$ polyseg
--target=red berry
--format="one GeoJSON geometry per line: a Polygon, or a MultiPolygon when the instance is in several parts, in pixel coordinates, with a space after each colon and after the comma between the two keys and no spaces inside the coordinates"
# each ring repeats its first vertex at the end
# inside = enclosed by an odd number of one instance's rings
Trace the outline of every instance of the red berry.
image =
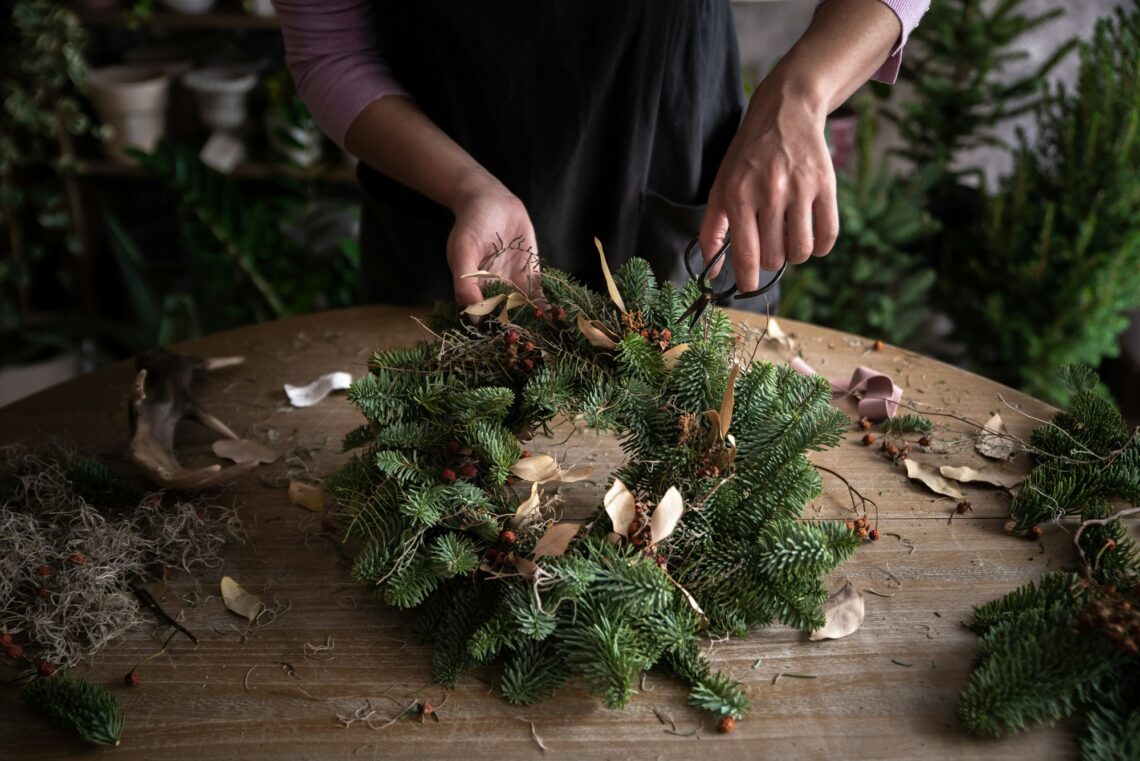
{"type": "Polygon", "coordinates": [[[897,457],[899,455],[899,451],[897,447],[893,444],[886,447],[886,451],[889,456],[893,458],[897,457]]]}
{"type": "Polygon", "coordinates": [[[881,340],[876,340],[873,345],[873,349],[876,351],[880,351],[884,349],[886,344],[881,340]]]}
{"type": "Polygon", "coordinates": [[[543,319],[545,316],[545,312],[540,308],[536,308],[533,313],[534,319],[543,319]]]}
{"type": "Polygon", "coordinates": [[[39,564],[35,569],[35,573],[42,578],[50,577],[53,573],[53,569],[49,566],[45,564],[39,564]]]}
{"type": "Polygon", "coordinates": [[[40,660],[42,661],[37,662],[37,673],[42,677],[48,677],[55,673],[55,667],[51,662],[40,660]]]}
{"type": "Polygon", "coordinates": [[[37,591],[38,597],[45,599],[50,596],[51,593],[49,589],[45,587],[40,587],[37,591]]]}
{"type": "Polygon", "coordinates": [[[485,552],[484,556],[488,563],[493,564],[497,564],[502,560],[503,554],[501,551],[496,548],[488,548],[485,552]]]}
{"type": "Polygon", "coordinates": [[[8,657],[12,659],[17,659],[23,656],[23,650],[20,645],[12,644],[5,647],[5,652],[8,657]]]}
{"type": "Polygon", "coordinates": [[[658,566],[663,567],[667,566],[667,559],[662,555],[658,554],[656,557],[656,562],[658,566]]]}
{"type": "Polygon", "coordinates": [[[529,341],[524,342],[523,347],[523,352],[531,352],[535,349],[535,345],[533,342],[528,340],[529,341]]]}
{"type": "Polygon", "coordinates": [[[11,633],[5,632],[0,635],[0,647],[5,647],[9,646],[13,643],[13,639],[11,633]]]}
{"type": "Polygon", "coordinates": [[[449,483],[454,482],[457,478],[455,471],[450,468],[444,468],[440,474],[440,479],[445,482],[449,483]]]}
{"type": "Polygon", "coordinates": [[[1033,539],[1039,539],[1043,534],[1043,529],[1039,526],[1033,526],[1028,530],[1027,534],[1028,538],[1033,539]]]}
{"type": "Polygon", "coordinates": [[[551,312],[552,318],[556,321],[562,321],[566,315],[565,310],[561,307],[554,307],[551,312]]]}
{"type": "Polygon", "coordinates": [[[139,684],[140,681],[140,677],[137,670],[131,670],[124,678],[124,682],[127,687],[133,687],[139,684]]]}
{"type": "Polygon", "coordinates": [[[501,531],[499,538],[501,543],[508,546],[514,545],[517,541],[517,535],[513,530],[508,529],[501,531]]]}
{"type": "Polygon", "coordinates": [[[931,439],[927,436],[923,435],[918,441],[919,446],[928,447],[931,445],[931,439]]]}
{"type": "Polygon", "coordinates": [[[513,345],[519,343],[519,335],[517,331],[514,330],[510,330],[505,334],[504,339],[508,345],[513,345]]]}
{"type": "Polygon", "coordinates": [[[522,360],[522,364],[525,370],[529,372],[529,371],[533,370],[534,366],[534,362],[531,358],[527,358],[522,360]]]}
{"type": "Polygon", "coordinates": [[[719,733],[726,734],[733,732],[735,728],[735,719],[731,716],[725,716],[717,723],[717,730],[719,733]]]}
{"type": "Polygon", "coordinates": [[[528,450],[523,450],[522,455],[523,458],[528,458],[532,456],[532,452],[528,450]]]}
{"type": "Polygon", "coordinates": [[[476,466],[471,463],[466,463],[460,469],[460,476],[465,479],[473,479],[478,473],[476,466]]]}
{"type": "Polygon", "coordinates": [[[866,433],[862,438],[862,442],[865,446],[869,446],[873,444],[876,440],[876,436],[870,433],[866,433]]]}
{"type": "Polygon", "coordinates": [[[856,531],[857,535],[862,539],[868,538],[869,534],[869,531],[866,526],[859,526],[856,531]]]}
{"type": "Polygon", "coordinates": [[[864,416],[858,422],[858,426],[860,429],[865,431],[870,430],[873,424],[868,418],[864,416]]]}

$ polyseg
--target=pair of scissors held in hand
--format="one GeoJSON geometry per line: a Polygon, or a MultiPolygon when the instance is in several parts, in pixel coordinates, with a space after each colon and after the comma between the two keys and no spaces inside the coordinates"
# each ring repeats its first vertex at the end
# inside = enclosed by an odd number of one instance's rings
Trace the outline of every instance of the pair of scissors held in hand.
{"type": "Polygon", "coordinates": [[[709,276],[711,271],[722,263],[731,246],[731,238],[726,235],[720,248],[699,273],[694,272],[690,260],[697,247],[699,236],[695,236],[686,248],[684,255],[684,263],[690,277],[696,281],[700,294],[681,316],[681,320],[690,317],[690,328],[695,327],[699,319],[707,307],[712,303],[732,296],[737,300],[752,298],[766,293],[776,285],[786,270],[788,263],[786,259],[769,283],[753,291],[737,293],[735,283],[721,291],[715,289],[709,276]]]}

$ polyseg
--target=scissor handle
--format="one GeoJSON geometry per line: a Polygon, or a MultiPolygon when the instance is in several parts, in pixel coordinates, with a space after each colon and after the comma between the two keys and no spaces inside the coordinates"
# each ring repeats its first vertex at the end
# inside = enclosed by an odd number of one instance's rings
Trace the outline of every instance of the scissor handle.
{"type": "Polygon", "coordinates": [[[722,244],[714,256],[699,274],[694,272],[690,263],[690,258],[699,241],[699,236],[694,236],[686,248],[684,256],[685,267],[691,278],[695,279],[703,292],[711,293],[714,299],[722,299],[734,294],[733,299],[740,300],[755,297],[768,292],[777,284],[787,269],[788,263],[786,259],[769,283],[753,291],[736,293],[736,284],[734,283],[724,291],[718,292],[713,290],[708,277],[710,270],[723,260],[731,246],[731,237],[726,234],[722,244]]]}

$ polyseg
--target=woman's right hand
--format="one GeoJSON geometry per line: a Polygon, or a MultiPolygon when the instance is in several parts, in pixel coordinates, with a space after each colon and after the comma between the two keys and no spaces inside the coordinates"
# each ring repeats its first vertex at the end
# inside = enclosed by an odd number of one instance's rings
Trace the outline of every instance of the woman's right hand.
{"type": "Polygon", "coordinates": [[[464,274],[482,270],[489,270],[512,282],[531,298],[540,295],[539,270],[534,228],[524,204],[501,184],[484,182],[459,197],[452,207],[455,221],[447,243],[447,258],[452,275],[456,301],[462,308],[483,299],[480,278],[463,278],[464,274]]]}

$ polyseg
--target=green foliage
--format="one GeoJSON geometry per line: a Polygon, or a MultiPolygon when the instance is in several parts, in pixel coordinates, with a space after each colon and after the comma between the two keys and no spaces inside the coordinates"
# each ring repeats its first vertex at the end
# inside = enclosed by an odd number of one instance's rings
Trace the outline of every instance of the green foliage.
{"type": "Polygon", "coordinates": [[[655,282],[646,263],[634,259],[614,273],[630,314],[551,267],[542,271],[549,315],[538,319],[530,308],[515,309],[506,324],[491,319],[473,327],[440,310],[434,325],[441,343],[378,351],[348,395],[368,420],[344,441],[359,455],[328,481],[351,535],[363,541],[352,572],[392,605],[419,610],[418,632],[434,643],[433,676],[447,686],[476,664],[501,663],[500,690],[511,703],[531,703],[574,676],[612,708],[628,703],[644,670],[662,661],[692,686],[692,703],[719,715],[741,716],[750,705],[742,687],[724,675],[711,673],[698,648],[704,620],[677,585],[694,594],[712,632],[739,631],[780,620],[804,630],[821,624],[825,590],[819,578],[852,554],[860,540],[842,525],[798,522],[804,504],[821,493],[820,479],[804,452],[836,444],[849,425],[845,415],[831,407],[827,381],[800,375],[786,367],[754,362],[737,374],[731,438],[712,435],[706,411],[721,409],[735,346],[731,323],[720,310],[709,310],[694,330],[678,319],[694,290],[655,282]],[[523,454],[518,435],[580,411],[591,428],[616,431],[630,461],[619,474],[632,492],[653,503],[675,486],[690,507],[669,539],[646,554],[626,541],[615,546],[604,540],[609,519],[601,509],[560,557],[541,557],[533,579],[519,575],[511,557],[527,558],[555,515],[528,522],[512,521],[519,499],[505,481],[523,454]],[[576,326],[577,315],[603,323],[620,338],[612,350],[590,345],[576,326]],[[665,366],[663,346],[640,335],[643,326],[690,345],[673,367],[665,366]],[[519,351],[533,343],[534,367],[520,366],[519,351]],[[517,534],[508,545],[499,535],[507,527],[517,534]]]}
{"type": "Polygon", "coordinates": [[[123,716],[117,700],[111,692],[82,678],[61,675],[55,677],[37,679],[23,689],[23,699],[29,707],[76,731],[83,740],[92,744],[106,746],[118,746],[123,726],[123,716]]]}
{"type": "Polygon", "coordinates": [[[938,174],[936,167],[927,166],[906,176],[894,176],[885,163],[875,163],[873,146],[876,128],[873,109],[867,101],[860,102],[855,173],[837,175],[837,199],[840,218],[840,232],[832,254],[807,266],[792,269],[784,279],[780,311],[790,317],[874,337],[901,345],[919,340],[916,330],[932,315],[930,293],[936,276],[919,252],[923,242],[939,231],[939,225],[927,210],[927,197],[938,174]]]}
{"type": "Polygon", "coordinates": [[[914,414],[904,414],[886,419],[882,424],[882,431],[886,434],[899,434],[920,432],[928,435],[933,432],[933,422],[928,418],[914,414]]]}
{"type": "Polygon", "coordinates": [[[1032,434],[1037,463],[1010,507],[1021,528],[1068,513],[1080,516],[1078,548],[1083,561],[1078,573],[1054,571],[976,610],[970,625],[980,635],[976,666],[958,704],[958,719],[971,732],[991,737],[1021,731],[1080,713],[1086,717],[1080,745],[1083,759],[1132,759],[1140,745],[1140,657],[1137,653],[1140,625],[1133,612],[1140,606],[1140,549],[1106,499],[1119,495],[1135,504],[1140,488],[1140,478],[1134,468],[1139,434],[1129,437],[1116,411],[1094,392],[1096,376],[1086,368],[1073,367],[1062,373],[1072,394],[1071,406],[1032,434]]]}
{"type": "Polygon", "coordinates": [[[154,173],[174,191],[180,207],[181,232],[194,289],[192,294],[198,305],[210,304],[210,310],[200,310],[207,330],[217,330],[241,324],[354,303],[355,252],[337,240],[325,240],[341,223],[342,209],[324,209],[315,203],[311,186],[281,177],[281,194],[251,202],[229,178],[204,165],[190,148],[162,142],[151,154],[134,153],[138,165],[154,173]],[[317,248],[326,249],[326,255],[318,255],[317,248]]]}

